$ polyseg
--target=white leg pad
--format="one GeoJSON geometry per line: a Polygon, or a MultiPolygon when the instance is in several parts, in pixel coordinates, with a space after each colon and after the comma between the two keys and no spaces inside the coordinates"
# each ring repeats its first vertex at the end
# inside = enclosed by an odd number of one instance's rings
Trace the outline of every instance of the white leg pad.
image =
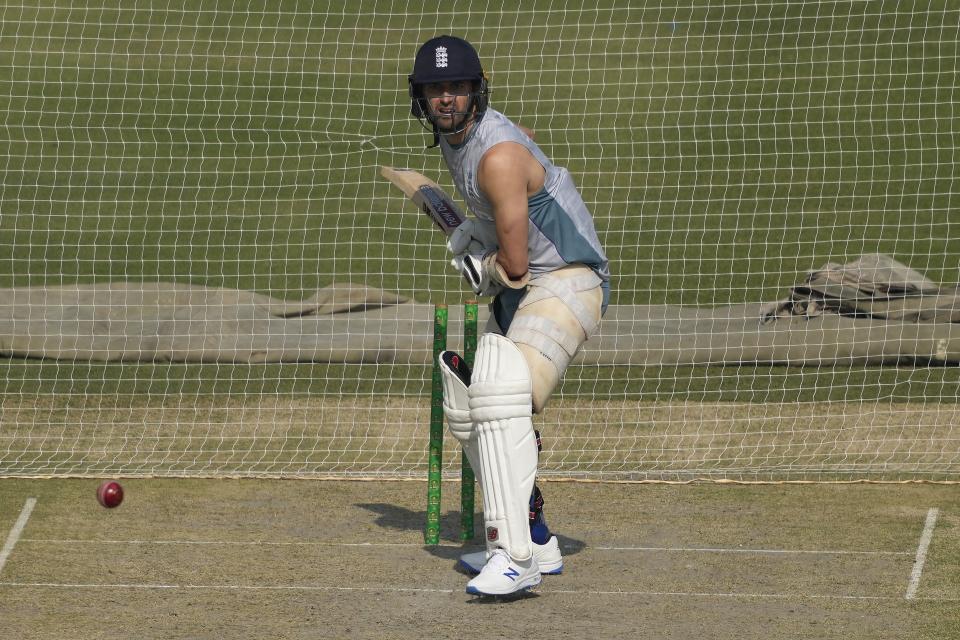
{"type": "Polygon", "coordinates": [[[508,553],[513,560],[524,561],[532,558],[532,544],[529,528],[529,501],[536,477],[538,451],[532,421],[532,385],[528,365],[519,348],[509,339],[497,334],[485,334],[479,340],[469,394],[470,414],[478,435],[480,478],[483,495],[485,525],[488,549],[499,547],[508,553]]]}
{"type": "Polygon", "coordinates": [[[451,364],[456,366],[459,356],[450,352],[444,352],[439,357],[439,361],[443,390],[443,409],[449,430],[453,437],[458,440],[474,472],[475,477],[480,481],[481,473],[477,433],[470,413],[468,388],[460,376],[451,368],[451,364]]]}

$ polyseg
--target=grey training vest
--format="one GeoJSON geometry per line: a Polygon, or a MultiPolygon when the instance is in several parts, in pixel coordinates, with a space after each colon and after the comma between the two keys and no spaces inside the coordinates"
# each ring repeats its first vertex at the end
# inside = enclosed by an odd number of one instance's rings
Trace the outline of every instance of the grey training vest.
{"type": "Polygon", "coordinates": [[[531,278],[551,272],[570,264],[581,263],[595,271],[602,280],[606,298],[609,293],[609,264],[596,232],[592,217],[567,170],[554,165],[531,139],[503,114],[488,108],[479,122],[472,129],[463,145],[452,146],[442,136],[440,147],[458,192],[469,208],[481,223],[493,224],[493,208],[486,196],[480,190],[477,183],[478,168],[483,155],[494,145],[508,140],[524,146],[544,168],[546,173],[543,189],[528,198],[529,220],[528,246],[529,254],[529,270],[531,278]]]}

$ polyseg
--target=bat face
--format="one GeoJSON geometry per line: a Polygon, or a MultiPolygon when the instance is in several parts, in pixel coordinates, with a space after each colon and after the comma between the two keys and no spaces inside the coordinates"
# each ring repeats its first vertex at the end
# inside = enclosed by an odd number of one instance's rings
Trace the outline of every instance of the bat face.
{"type": "Polygon", "coordinates": [[[437,184],[416,171],[384,166],[381,169],[381,175],[386,178],[403,191],[405,195],[417,205],[447,236],[466,219],[464,214],[450,196],[437,184]]]}

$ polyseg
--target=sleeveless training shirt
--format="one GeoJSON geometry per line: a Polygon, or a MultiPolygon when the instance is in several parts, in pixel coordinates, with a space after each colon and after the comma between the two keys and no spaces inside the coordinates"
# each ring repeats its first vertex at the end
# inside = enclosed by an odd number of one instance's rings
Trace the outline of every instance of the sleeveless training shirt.
{"type": "Polygon", "coordinates": [[[528,198],[529,222],[528,244],[530,277],[534,278],[574,263],[582,263],[596,272],[603,282],[605,302],[609,295],[609,265],[596,232],[592,217],[567,170],[554,165],[531,139],[503,114],[488,108],[478,123],[473,126],[464,143],[455,146],[450,144],[441,136],[440,147],[458,192],[481,224],[493,225],[493,207],[477,185],[477,172],[482,157],[493,145],[508,141],[519,144],[526,148],[543,167],[546,173],[544,186],[539,192],[528,198]]]}

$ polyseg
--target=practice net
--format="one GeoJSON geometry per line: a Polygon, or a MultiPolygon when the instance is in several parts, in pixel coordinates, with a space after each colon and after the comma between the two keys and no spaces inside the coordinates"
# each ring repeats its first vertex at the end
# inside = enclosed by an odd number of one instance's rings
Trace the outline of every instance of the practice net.
{"type": "MultiPolygon", "coordinates": [[[[264,3],[73,3],[54,1],[0,7],[0,105],[3,182],[0,194],[0,403],[0,476],[102,475],[426,478],[431,368],[417,346],[437,302],[456,310],[469,293],[451,268],[439,233],[377,173],[381,164],[414,168],[454,192],[428,133],[410,116],[406,80],[418,44],[441,32],[462,36],[476,45],[490,77],[492,106],[530,129],[547,156],[571,171],[593,213],[613,271],[611,309],[602,344],[588,343],[536,427],[543,433],[542,476],[598,480],[960,480],[960,380],[948,323],[937,322],[936,349],[901,355],[885,346],[918,329],[916,319],[890,323],[840,349],[845,332],[827,333],[802,360],[745,356],[736,349],[702,358],[628,354],[660,341],[684,317],[781,301],[811,270],[868,255],[888,256],[945,288],[960,282],[960,236],[957,232],[960,9],[917,2],[675,2],[628,9],[615,2],[475,2],[426,12],[419,1],[264,3]],[[167,326],[122,302],[131,293],[159,292],[148,304],[173,308],[178,332],[194,331],[204,345],[217,337],[208,315],[230,315],[224,306],[187,303],[208,316],[183,321],[173,286],[255,295],[295,309],[279,316],[287,322],[311,316],[296,306],[320,291],[363,290],[418,311],[406,322],[343,321],[315,335],[337,345],[359,338],[364,352],[264,361],[226,357],[179,358],[139,350],[167,326]],[[105,309],[66,293],[122,289],[105,309]],[[632,332],[630,321],[668,310],[658,332],[632,332]],[[104,335],[114,341],[110,349],[62,349],[104,335]],[[22,347],[26,340],[49,351],[38,356],[22,347]],[[126,330],[140,330],[132,356],[126,330]],[[871,348],[886,358],[859,357],[871,348]]],[[[701,320],[671,354],[720,338],[727,324],[701,320]]],[[[802,343],[826,316],[788,320],[802,343]]],[[[443,469],[452,479],[461,459],[449,439],[443,469]]],[[[749,327],[725,344],[743,348],[749,327]]],[[[844,322],[874,322],[852,313],[844,322]]]]}

